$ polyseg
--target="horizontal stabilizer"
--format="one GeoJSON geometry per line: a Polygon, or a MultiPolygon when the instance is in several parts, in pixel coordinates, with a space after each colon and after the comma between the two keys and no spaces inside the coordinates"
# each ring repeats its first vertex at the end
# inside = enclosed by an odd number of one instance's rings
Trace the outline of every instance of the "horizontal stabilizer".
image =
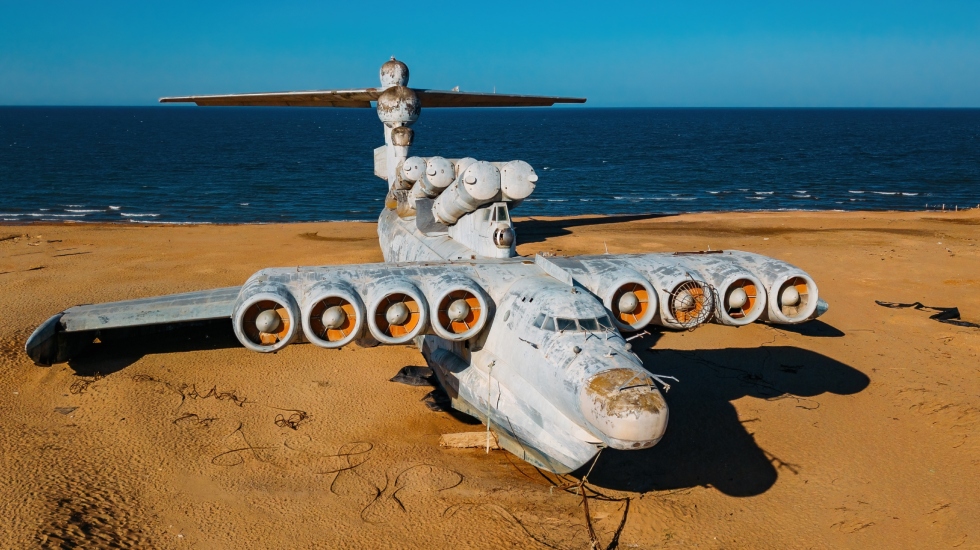
{"type": "Polygon", "coordinates": [[[200,106],[278,106],[371,108],[370,102],[376,100],[382,91],[374,88],[355,90],[329,90],[261,93],[231,94],[199,96],[165,97],[160,99],[160,103],[195,103],[200,106]]]}
{"type": "Polygon", "coordinates": [[[531,106],[551,106],[557,103],[586,103],[586,98],[578,98],[541,96],[448,91],[430,90],[415,90],[421,102],[422,108],[443,107],[508,107],[531,106]]]}
{"type": "MultiPolygon", "coordinates": [[[[195,103],[200,106],[275,106],[371,108],[370,102],[377,100],[384,90],[376,88],[365,89],[302,91],[171,97],[160,98],[160,103],[195,103]]],[[[560,97],[449,91],[413,89],[423,108],[446,107],[496,107],[549,106],[559,103],[584,103],[587,99],[560,97]]]]}

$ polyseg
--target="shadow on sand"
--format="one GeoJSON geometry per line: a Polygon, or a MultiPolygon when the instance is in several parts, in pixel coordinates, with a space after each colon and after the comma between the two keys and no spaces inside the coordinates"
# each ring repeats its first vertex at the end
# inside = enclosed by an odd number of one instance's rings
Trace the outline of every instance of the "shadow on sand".
{"type": "Polygon", "coordinates": [[[639,215],[623,215],[595,216],[567,219],[543,220],[531,218],[519,221],[515,225],[519,244],[526,244],[542,242],[549,238],[571,234],[569,228],[585,226],[596,226],[667,217],[667,214],[643,214],[639,215]]]}
{"type": "MultiPolygon", "coordinates": [[[[860,392],[869,385],[869,378],[858,370],[816,352],[789,346],[689,350],[653,349],[661,334],[657,332],[632,343],[651,373],[678,377],[665,397],[670,408],[669,426],[662,441],[650,449],[639,451],[604,450],[588,479],[595,486],[640,492],[710,486],[730,496],[754,496],[769,490],[780,473],[795,475],[803,465],[792,464],[758,447],[751,433],[762,420],[752,417],[740,419],[731,402],[746,397],[769,400],[783,400],[804,411],[821,407],[818,396],[825,393],[845,395],[860,392]]],[[[84,352],[68,363],[79,376],[104,375],[122,370],[146,355],[241,347],[227,319],[164,330],[118,330],[104,334],[84,352]]],[[[812,336],[838,336],[839,330],[818,321],[806,324],[815,327],[795,332],[812,336]]],[[[479,422],[459,413],[452,415],[475,424],[479,422]]]]}
{"type": "MultiPolygon", "coordinates": [[[[751,433],[763,420],[751,416],[740,419],[732,402],[746,396],[766,400],[786,399],[794,408],[813,410],[821,406],[818,396],[825,393],[844,395],[861,392],[871,381],[862,372],[821,354],[800,348],[784,346],[691,350],[651,349],[658,334],[634,343],[646,367],[655,374],[675,376],[679,379],[665,396],[670,410],[668,429],[660,444],[642,451],[604,450],[588,481],[601,487],[642,492],[710,486],[729,496],[751,496],[763,493],[773,485],[780,473],[795,475],[804,465],[792,464],[760,448],[751,433]]],[[[809,424],[798,427],[803,431],[809,424]]]]}
{"type": "Polygon", "coordinates": [[[131,365],[146,355],[205,350],[236,348],[241,346],[234,334],[230,319],[219,320],[190,323],[166,327],[145,327],[130,329],[117,329],[102,332],[98,341],[90,345],[81,353],[69,361],[68,365],[80,376],[107,375],[121,370],[131,365]]]}

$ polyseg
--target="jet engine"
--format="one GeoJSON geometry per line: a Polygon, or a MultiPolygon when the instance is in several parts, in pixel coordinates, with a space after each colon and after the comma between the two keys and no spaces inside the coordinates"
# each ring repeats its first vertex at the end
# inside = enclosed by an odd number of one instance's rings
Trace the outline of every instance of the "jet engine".
{"type": "Polygon", "coordinates": [[[783,275],[775,280],[769,289],[768,310],[768,321],[779,324],[787,324],[803,322],[813,315],[818,305],[818,290],[814,281],[808,276],[800,271],[783,275]]]}
{"type": "Polygon", "coordinates": [[[246,348],[260,352],[275,352],[292,342],[299,333],[300,310],[294,298],[284,285],[276,283],[251,283],[243,287],[233,311],[233,329],[238,339],[246,348]]]}
{"type": "Polygon", "coordinates": [[[432,209],[433,215],[436,220],[447,225],[455,224],[458,219],[466,214],[495,199],[500,194],[501,178],[500,171],[490,163],[483,161],[476,161],[463,170],[460,175],[434,202],[432,209]]]}
{"type": "Polygon", "coordinates": [[[732,326],[742,326],[750,324],[759,319],[765,311],[767,301],[765,287],[759,279],[750,273],[743,272],[731,275],[716,287],[719,295],[716,300],[714,321],[721,324],[732,326]]]}
{"type": "Polygon", "coordinates": [[[368,326],[373,337],[380,342],[386,344],[400,344],[405,343],[424,331],[428,322],[428,308],[424,296],[417,286],[407,279],[397,277],[379,281],[374,286],[368,310],[368,326]]]}
{"type": "Polygon", "coordinates": [[[308,291],[302,313],[303,329],[307,339],[315,345],[326,348],[339,348],[351,342],[363,332],[366,310],[359,296],[347,282],[322,282],[315,285],[308,291]]]}
{"type": "Polygon", "coordinates": [[[612,313],[612,320],[621,331],[629,332],[638,331],[652,322],[657,311],[658,295],[648,281],[637,272],[630,270],[624,270],[619,272],[620,277],[608,285],[604,285],[608,289],[602,297],[604,306],[612,313]]]}
{"type": "Polygon", "coordinates": [[[690,277],[666,286],[667,291],[659,296],[661,300],[659,317],[656,321],[665,326],[673,328],[690,329],[700,325],[707,321],[713,312],[714,300],[714,293],[709,285],[702,281],[690,277]]]}
{"type": "Polygon", "coordinates": [[[453,341],[461,341],[471,339],[479,334],[487,324],[491,312],[484,292],[481,287],[471,280],[462,278],[452,280],[448,285],[440,281],[435,284],[429,295],[434,298],[429,302],[435,307],[432,323],[433,332],[439,337],[453,341]]]}

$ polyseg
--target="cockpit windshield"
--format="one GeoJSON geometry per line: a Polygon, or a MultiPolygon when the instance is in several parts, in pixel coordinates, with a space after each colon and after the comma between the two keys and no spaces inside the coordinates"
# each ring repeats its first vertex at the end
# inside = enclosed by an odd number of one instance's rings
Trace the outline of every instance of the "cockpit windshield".
{"type": "Polygon", "coordinates": [[[555,318],[542,313],[533,321],[533,326],[542,330],[563,332],[564,331],[601,331],[610,330],[614,327],[606,314],[596,318],[574,319],[566,318],[555,318]]]}
{"type": "Polygon", "coordinates": [[[503,204],[499,204],[494,207],[494,212],[491,221],[500,222],[509,222],[510,220],[507,206],[503,204]]]}

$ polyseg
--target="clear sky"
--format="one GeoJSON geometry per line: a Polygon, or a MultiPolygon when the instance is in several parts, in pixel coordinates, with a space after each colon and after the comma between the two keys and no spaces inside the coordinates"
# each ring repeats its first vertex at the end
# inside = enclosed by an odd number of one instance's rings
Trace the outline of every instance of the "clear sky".
{"type": "Polygon", "coordinates": [[[376,86],[378,66],[393,54],[410,65],[412,86],[463,90],[586,96],[591,106],[743,106],[980,107],[980,1],[850,1],[706,2],[521,2],[507,1],[435,3],[421,1],[305,2],[205,1],[0,1],[0,105],[149,105],[166,95],[376,86]]]}

